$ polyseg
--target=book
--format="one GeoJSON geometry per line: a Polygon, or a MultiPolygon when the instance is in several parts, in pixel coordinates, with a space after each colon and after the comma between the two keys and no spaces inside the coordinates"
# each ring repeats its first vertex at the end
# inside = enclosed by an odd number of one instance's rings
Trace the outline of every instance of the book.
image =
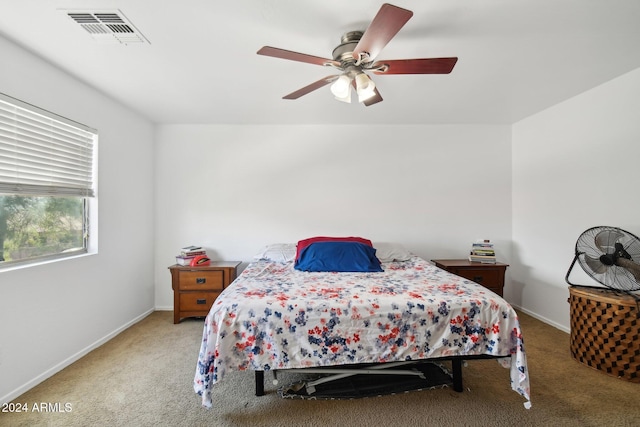
{"type": "Polygon", "coordinates": [[[206,255],[206,251],[204,250],[200,251],[194,251],[181,253],[180,256],[193,257],[193,256],[202,255],[206,255]]]}
{"type": "Polygon", "coordinates": [[[477,248],[493,248],[493,244],[489,242],[484,241],[482,242],[478,242],[472,243],[472,247],[477,248]]]}
{"type": "Polygon", "coordinates": [[[469,257],[469,261],[472,262],[476,262],[490,264],[494,264],[497,262],[495,257],[491,256],[480,256],[470,255],[469,257]]]}
{"type": "Polygon", "coordinates": [[[470,253],[470,256],[480,259],[480,258],[485,259],[495,258],[497,256],[494,254],[481,254],[473,253],[474,252],[470,253]]]}
{"type": "Polygon", "coordinates": [[[491,256],[495,255],[495,251],[492,249],[472,249],[471,254],[482,255],[491,255],[491,256]]]}
{"type": "Polygon", "coordinates": [[[191,256],[202,255],[206,255],[206,251],[203,247],[199,246],[188,246],[181,248],[180,253],[181,256],[191,256]]]}
{"type": "Polygon", "coordinates": [[[195,257],[196,256],[176,256],[176,263],[179,265],[185,266],[189,266],[191,262],[195,257]]]}

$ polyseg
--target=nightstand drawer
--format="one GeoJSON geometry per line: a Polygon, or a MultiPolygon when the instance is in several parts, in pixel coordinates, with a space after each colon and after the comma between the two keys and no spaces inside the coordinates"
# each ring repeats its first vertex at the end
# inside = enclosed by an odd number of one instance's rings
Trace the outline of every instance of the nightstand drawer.
{"type": "Polygon", "coordinates": [[[502,274],[499,270],[477,269],[478,270],[470,269],[459,269],[451,272],[455,274],[473,281],[482,285],[489,288],[494,287],[496,288],[501,286],[502,274]]]}
{"type": "Polygon", "coordinates": [[[216,271],[193,270],[193,271],[180,271],[179,290],[183,291],[192,290],[196,291],[207,290],[222,290],[224,286],[224,272],[220,270],[216,271]]]}
{"type": "Polygon", "coordinates": [[[473,262],[463,259],[432,259],[436,266],[454,274],[475,282],[492,291],[502,297],[505,278],[505,272],[508,265],[503,263],[487,264],[473,262]]]}
{"type": "Polygon", "coordinates": [[[189,312],[197,311],[208,312],[218,295],[219,296],[220,292],[192,292],[188,293],[184,293],[180,295],[180,311],[189,312]]]}

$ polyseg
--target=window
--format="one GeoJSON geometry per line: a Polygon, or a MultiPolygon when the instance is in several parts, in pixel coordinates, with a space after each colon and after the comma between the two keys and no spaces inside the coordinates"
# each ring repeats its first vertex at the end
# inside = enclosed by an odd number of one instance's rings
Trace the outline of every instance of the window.
{"type": "Polygon", "coordinates": [[[97,131],[80,124],[7,96],[0,93],[0,268],[10,265],[70,256],[87,252],[89,247],[89,209],[95,197],[95,158],[97,142],[97,131]]]}

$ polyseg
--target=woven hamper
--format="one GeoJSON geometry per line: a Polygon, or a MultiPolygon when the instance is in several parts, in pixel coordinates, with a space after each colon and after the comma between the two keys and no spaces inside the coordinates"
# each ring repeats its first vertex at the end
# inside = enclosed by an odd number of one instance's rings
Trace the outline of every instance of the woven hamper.
{"type": "Polygon", "coordinates": [[[577,361],[615,377],[635,383],[640,383],[640,319],[635,298],[625,293],[603,288],[592,288],[572,286],[570,290],[571,329],[570,346],[572,357],[577,361]]]}

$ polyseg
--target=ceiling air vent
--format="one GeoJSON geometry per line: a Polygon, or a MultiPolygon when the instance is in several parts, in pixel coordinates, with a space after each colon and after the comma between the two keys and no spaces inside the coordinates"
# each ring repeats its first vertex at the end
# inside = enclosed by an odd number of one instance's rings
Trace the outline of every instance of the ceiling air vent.
{"type": "Polygon", "coordinates": [[[111,43],[130,44],[149,43],[142,33],[118,10],[104,11],[67,11],[65,13],[95,39],[100,42],[111,43]]]}

